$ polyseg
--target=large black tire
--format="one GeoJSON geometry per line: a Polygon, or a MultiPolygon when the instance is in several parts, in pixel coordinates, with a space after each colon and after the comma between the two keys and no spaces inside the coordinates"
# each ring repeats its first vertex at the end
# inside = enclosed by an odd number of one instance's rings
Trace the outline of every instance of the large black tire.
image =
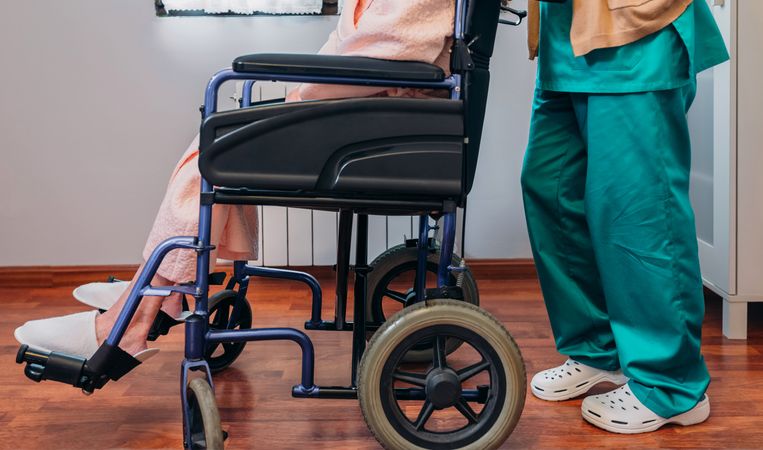
{"type": "MultiPolygon", "coordinates": [[[[369,275],[368,284],[368,295],[366,301],[366,319],[369,324],[380,325],[386,321],[385,307],[389,303],[400,303],[400,294],[406,294],[415,301],[412,292],[413,286],[411,285],[408,291],[392,294],[399,299],[397,301],[387,295],[389,283],[401,275],[408,273],[415,273],[419,249],[402,244],[391,248],[377,257],[370,265],[373,269],[369,275]]],[[[469,270],[458,274],[453,281],[462,289],[464,302],[479,306],[479,295],[477,283],[469,270]]],[[[405,359],[410,362],[427,361],[431,358],[431,348],[423,345],[420,351],[411,351],[405,359]]],[[[428,254],[427,270],[430,274],[430,278],[435,278],[439,266],[440,250],[428,254]]],[[[461,343],[457,340],[448,340],[448,353],[456,350],[461,343]]],[[[462,262],[461,256],[454,254],[451,262],[452,266],[460,266],[462,262]]],[[[368,333],[369,340],[373,333],[368,333]]],[[[403,305],[400,305],[396,308],[401,309],[403,305]]]]}
{"type": "MultiPolygon", "coordinates": [[[[239,299],[237,291],[225,290],[217,293],[209,298],[209,311],[210,329],[215,330],[240,329],[250,329],[252,324],[252,311],[249,302],[245,299],[239,299]],[[234,310],[234,305],[237,309],[238,317],[231,322],[230,319],[234,310]]],[[[205,352],[205,358],[213,374],[224,370],[234,363],[246,346],[246,342],[237,342],[234,343],[210,344],[205,352]]]]}
{"type": "Polygon", "coordinates": [[[187,389],[189,412],[190,416],[189,419],[191,430],[191,442],[187,443],[191,450],[224,450],[224,434],[222,428],[219,412],[216,403],[214,393],[206,379],[198,378],[190,382],[187,389]]]}
{"type": "Polygon", "coordinates": [[[508,438],[520,418],[526,396],[526,372],[519,348],[505,329],[494,317],[476,306],[454,300],[438,299],[408,307],[390,318],[372,338],[362,358],[359,368],[358,393],[362,412],[369,429],[384,448],[392,450],[445,449],[484,450],[496,449],[508,438]],[[404,354],[423,337],[432,338],[436,341],[432,363],[425,373],[413,373],[404,368],[404,354]],[[447,357],[444,350],[446,337],[455,335],[474,348],[481,359],[475,364],[459,369],[454,364],[453,355],[447,357]],[[450,422],[430,419],[439,411],[451,412],[466,421],[467,425],[447,431],[429,429],[429,424],[439,425],[450,422]],[[413,399],[424,402],[415,418],[411,420],[401,408],[399,401],[409,400],[415,390],[421,398],[413,399]],[[468,392],[466,386],[479,374],[489,378],[488,385],[468,392]],[[472,401],[484,405],[478,413],[469,405],[472,401]],[[396,382],[417,386],[412,389],[396,387],[396,382]]]}

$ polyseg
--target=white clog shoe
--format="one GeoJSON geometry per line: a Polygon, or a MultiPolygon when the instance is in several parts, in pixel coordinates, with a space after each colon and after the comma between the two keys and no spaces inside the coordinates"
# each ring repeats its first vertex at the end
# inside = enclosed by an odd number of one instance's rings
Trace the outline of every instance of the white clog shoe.
{"type": "Polygon", "coordinates": [[[130,284],[128,281],[120,281],[118,282],[99,282],[89,283],[78,287],[73,291],[73,295],[76,300],[91,307],[102,310],[108,310],[118,301],[122,294],[126,291],[130,284]]]}
{"type": "MultiPolygon", "coordinates": [[[[99,311],[93,310],[74,314],[38,320],[29,321],[15,330],[14,335],[19,343],[44,352],[56,352],[88,359],[98,350],[99,346],[97,339],[95,322],[99,311]]],[[[142,362],[158,353],[159,349],[147,349],[132,356],[142,362]]]]}
{"type": "Polygon", "coordinates": [[[628,382],[628,378],[620,371],[607,371],[591,367],[570,359],[560,366],[537,373],[531,381],[531,391],[538,398],[548,401],[562,401],[577,397],[584,394],[599,383],[608,382],[619,386],[628,382]]]}
{"type": "Polygon", "coordinates": [[[662,417],[652,411],[637,399],[627,384],[605,394],[590,396],[584,399],[581,408],[583,418],[590,423],[609,432],[628,434],[642,433],[654,431],[667,424],[675,424],[686,426],[702,423],[709,417],[710,411],[709,399],[707,395],[692,409],[684,413],[668,418],[662,417]]]}

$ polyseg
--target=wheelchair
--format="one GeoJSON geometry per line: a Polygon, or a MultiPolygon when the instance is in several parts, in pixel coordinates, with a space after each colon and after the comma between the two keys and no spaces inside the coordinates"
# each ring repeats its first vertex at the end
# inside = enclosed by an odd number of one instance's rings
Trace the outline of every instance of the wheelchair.
{"type": "MultiPolygon", "coordinates": [[[[216,73],[207,86],[202,118],[199,168],[202,175],[198,236],[170,238],[158,246],[146,262],[109,337],[90,359],[20,347],[17,359],[30,379],[64,382],[90,394],[129,373],[140,362],[117,347],[143,296],[167,296],[176,292],[196,299],[182,321],[185,331],[185,357],[181,364],[181,395],[185,449],[223,449],[225,437],[214,395],[213,374],[235,362],[247,342],[285,340],[299,344],[302,365],[300,382],[291,389],[293,398],[358,399],[367,426],[383,447],[390,449],[495,449],[506,440],[519,420],[526,397],[526,374],[520,350],[502,324],[479,306],[477,286],[464,263],[454,253],[458,207],[463,207],[474,180],[490,80],[489,66],[499,22],[519,24],[524,14],[502,6],[500,0],[457,0],[450,76],[439,67],[423,63],[321,55],[256,54],[236,58],[231,68],[216,73]],[[338,231],[334,320],[322,320],[322,288],[314,276],[299,271],[252,266],[243,260],[234,262],[232,276],[222,292],[209,296],[210,285],[224,283],[220,274],[210,274],[211,209],[214,204],[266,205],[338,212],[338,231]],[[251,329],[252,311],[246,297],[251,278],[275,278],[303,282],[312,292],[312,312],[304,327],[309,331],[344,331],[352,333],[350,386],[321,386],[315,383],[315,357],[312,341],[304,331],[288,328],[251,329]],[[420,99],[380,97],[250,105],[252,83],[265,81],[300,82],[448,90],[449,98],[420,99]],[[420,216],[418,238],[393,248],[368,264],[368,218],[369,214],[420,216]],[[165,255],[178,249],[197,252],[196,282],[183,285],[156,288],[149,284],[165,255]],[[245,102],[239,110],[217,112],[218,90],[230,80],[244,80],[245,102]],[[352,270],[354,299],[352,321],[347,318],[348,287],[352,270]],[[441,223],[441,243],[433,239],[430,218],[441,223]],[[500,20],[501,8],[519,15],[518,23],[500,20]],[[398,279],[403,272],[414,275],[406,291],[398,279]],[[354,265],[350,261],[353,227],[356,231],[354,265]],[[399,307],[393,315],[385,305],[391,302],[399,307]],[[428,284],[427,275],[436,278],[436,285],[428,284]]],[[[153,340],[181,321],[157,321],[151,336],[153,340]]]]}

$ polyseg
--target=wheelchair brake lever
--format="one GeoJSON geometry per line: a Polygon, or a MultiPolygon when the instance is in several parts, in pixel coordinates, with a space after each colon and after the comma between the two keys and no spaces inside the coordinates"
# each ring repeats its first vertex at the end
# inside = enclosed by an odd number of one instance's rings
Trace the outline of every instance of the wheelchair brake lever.
{"type": "Polygon", "coordinates": [[[511,21],[513,20],[499,19],[499,23],[507,25],[515,26],[519,26],[523,21],[523,19],[527,17],[527,10],[521,10],[515,9],[511,7],[502,5],[501,8],[502,11],[511,13],[517,17],[517,20],[511,21]]]}

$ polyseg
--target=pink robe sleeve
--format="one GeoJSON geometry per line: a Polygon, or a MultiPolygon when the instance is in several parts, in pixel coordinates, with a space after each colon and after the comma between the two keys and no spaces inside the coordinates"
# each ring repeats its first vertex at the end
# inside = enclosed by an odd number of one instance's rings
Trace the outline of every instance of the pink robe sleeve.
{"type": "MultiPolygon", "coordinates": [[[[349,10],[353,2],[346,6],[338,26],[319,53],[349,56],[360,56],[391,60],[416,61],[444,65],[442,55],[449,44],[453,31],[455,0],[372,0],[355,27],[353,18],[354,12],[349,10]]],[[[294,90],[289,96],[290,101],[371,96],[389,90],[389,88],[304,84],[294,90]]]]}

